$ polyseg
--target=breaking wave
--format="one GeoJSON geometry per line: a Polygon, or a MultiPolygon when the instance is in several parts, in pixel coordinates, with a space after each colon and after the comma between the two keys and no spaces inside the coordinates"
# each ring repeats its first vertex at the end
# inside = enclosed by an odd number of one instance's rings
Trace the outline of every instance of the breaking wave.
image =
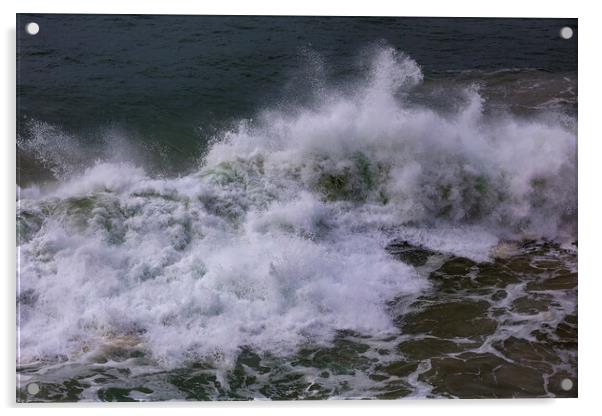
{"type": "MultiPolygon", "coordinates": [[[[487,114],[477,85],[462,90],[463,102],[455,111],[443,113],[411,99],[412,91],[424,81],[419,64],[391,48],[382,47],[375,53],[365,78],[348,90],[320,89],[311,105],[267,110],[219,136],[210,146],[199,169],[180,177],[160,177],[144,170],[144,164],[103,159],[81,171],[62,170],[60,182],[18,189],[19,295],[18,299],[19,361],[84,359],[119,341],[142,349],[166,367],[207,358],[228,364],[242,347],[286,355],[308,343],[328,344],[341,329],[377,337],[398,333],[385,307],[392,298],[415,298],[429,287],[429,281],[417,269],[394,258],[384,249],[393,239],[484,262],[499,241],[528,238],[573,241],[576,237],[576,124],[552,113],[526,119],[507,113],[487,114]]],[[[62,150],[58,147],[49,157],[56,166],[62,150]]],[[[38,143],[45,142],[42,122],[38,143]]]]}

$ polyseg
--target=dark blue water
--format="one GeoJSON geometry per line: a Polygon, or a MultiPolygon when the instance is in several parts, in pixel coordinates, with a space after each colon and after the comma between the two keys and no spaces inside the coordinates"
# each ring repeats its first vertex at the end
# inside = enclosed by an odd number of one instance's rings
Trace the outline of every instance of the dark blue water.
{"type": "MultiPolygon", "coordinates": [[[[164,163],[171,171],[187,165],[212,136],[232,123],[252,116],[265,107],[291,105],[304,101],[315,89],[316,77],[329,85],[348,86],[362,74],[370,51],[378,44],[388,44],[408,54],[421,65],[427,80],[445,78],[464,70],[482,71],[538,69],[540,73],[575,73],[577,65],[577,19],[534,19],[338,17],[204,16],[18,14],[17,19],[17,60],[18,134],[27,140],[31,120],[43,121],[75,136],[90,148],[90,157],[94,159],[93,145],[107,129],[116,129],[135,141],[158,144],[168,156],[164,163]],[[37,36],[28,36],[23,27],[30,21],[38,22],[41,29],[37,36]],[[560,39],[559,28],[571,26],[576,33],[572,40],[560,39]]],[[[40,166],[23,153],[22,180],[27,181],[40,166]],[[36,169],[27,168],[33,162],[36,169]]]]}

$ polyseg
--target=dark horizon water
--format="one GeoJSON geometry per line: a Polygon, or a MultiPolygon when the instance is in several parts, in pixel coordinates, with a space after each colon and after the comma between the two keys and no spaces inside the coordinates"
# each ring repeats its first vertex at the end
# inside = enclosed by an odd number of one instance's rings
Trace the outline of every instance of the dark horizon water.
{"type": "MultiPolygon", "coordinates": [[[[540,104],[567,89],[559,75],[568,75],[576,91],[577,47],[577,19],[551,19],[339,17],[200,16],[18,14],[17,19],[17,60],[18,136],[26,140],[30,137],[32,120],[47,123],[84,144],[89,154],[86,164],[100,156],[99,144],[106,135],[117,134],[151,149],[136,151],[144,154],[162,153],[164,161],[159,161],[160,170],[168,173],[181,171],[197,162],[196,158],[213,136],[243,119],[256,117],[264,108],[293,107],[312,99],[318,83],[344,89],[354,85],[364,74],[374,47],[379,44],[387,44],[409,55],[422,67],[428,87],[438,79],[461,78],[458,82],[479,82],[497,89],[504,96],[517,87],[516,74],[531,71],[530,77],[545,80],[541,99],[528,105],[540,104]],[[30,20],[39,23],[41,30],[37,36],[29,36],[23,28],[30,20]],[[561,39],[558,32],[562,26],[572,26],[575,36],[570,40],[561,39]]],[[[22,150],[23,161],[18,183],[32,181],[42,166],[56,163],[47,154],[43,163],[22,150]]]]}
{"type": "Polygon", "coordinates": [[[577,397],[577,19],[76,15],[23,15],[17,16],[17,400],[23,402],[104,401],[577,397]],[[41,25],[38,36],[25,35],[23,26],[31,20],[41,25]],[[566,41],[558,35],[561,27],[571,26],[576,36],[566,41]]]}

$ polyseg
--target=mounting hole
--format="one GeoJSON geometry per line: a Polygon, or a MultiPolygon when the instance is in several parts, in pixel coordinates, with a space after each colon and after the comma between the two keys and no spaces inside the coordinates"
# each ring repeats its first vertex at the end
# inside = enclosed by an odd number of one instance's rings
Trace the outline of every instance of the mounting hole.
{"type": "Polygon", "coordinates": [[[573,31],[571,27],[566,26],[566,27],[561,28],[560,33],[561,38],[565,39],[567,40],[572,38],[573,36],[573,31]]]}
{"type": "Polygon", "coordinates": [[[26,32],[30,35],[35,35],[39,33],[40,28],[38,24],[34,22],[29,22],[25,27],[26,32]]]}
{"type": "Polygon", "coordinates": [[[40,390],[40,388],[38,384],[36,383],[31,383],[27,385],[27,390],[29,394],[34,395],[38,394],[40,390]]]}
{"type": "Polygon", "coordinates": [[[573,387],[573,383],[570,379],[566,378],[562,380],[560,385],[563,391],[570,391],[573,387]]]}

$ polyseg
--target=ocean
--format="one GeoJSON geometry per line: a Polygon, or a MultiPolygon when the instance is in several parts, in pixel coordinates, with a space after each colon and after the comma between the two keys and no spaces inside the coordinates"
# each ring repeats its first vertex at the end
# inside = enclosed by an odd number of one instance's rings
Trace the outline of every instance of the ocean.
{"type": "Polygon", "coordinates": [[[561,19],[99,15],[21,14],[17,16],[17,401],[287,400],[291,399],[577,397],[577,19],[561,19]],[[27,35],[23,26],[33,20],[41,26],[38,35],[27,35]],[[558,33],[566,25],[576,34],[567,41],[558,33]]]}

